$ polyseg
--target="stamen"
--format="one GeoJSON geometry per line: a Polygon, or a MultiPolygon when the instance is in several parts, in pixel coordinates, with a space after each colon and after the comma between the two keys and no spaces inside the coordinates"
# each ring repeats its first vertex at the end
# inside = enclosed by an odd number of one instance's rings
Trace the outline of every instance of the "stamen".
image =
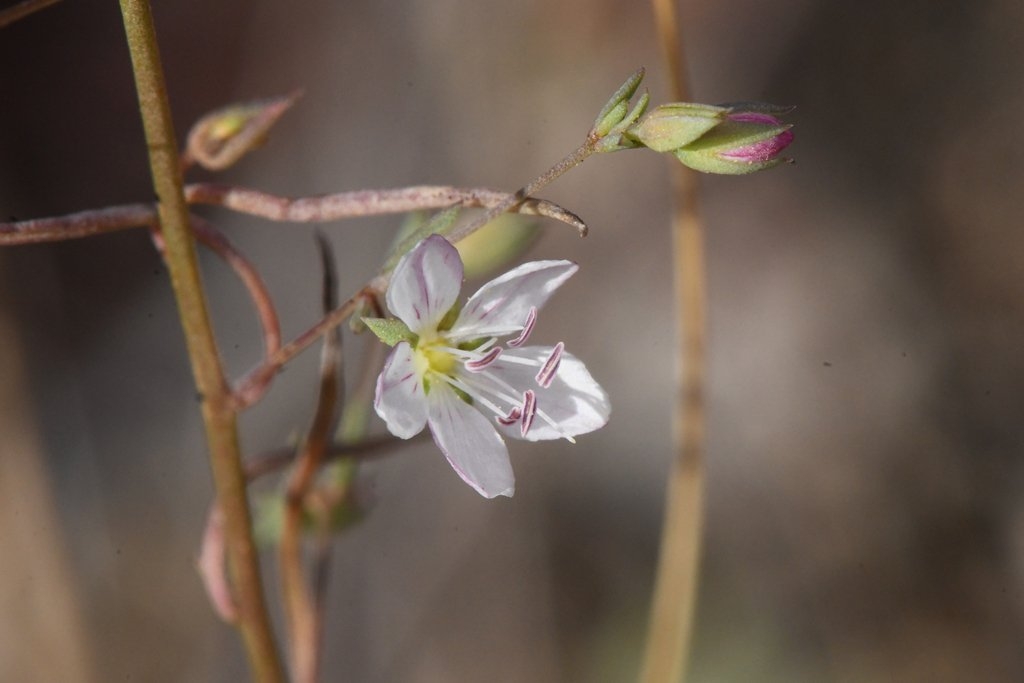
{"type": "Polygon", "coordinates": [[[523,399],[524,397],[521,420],[521,435],[525,437],[529,429],[532,425],[536,412],[536,396],[533,390],[528,389],[524,392],[523,399]]]}
{"type": "Polygon", "coordinates": [[[564,342],[557,343],[537,374],[535,378],[538,384],[544,388],[549,388],[555,377],[560,364],[560,360],[564,349],[564,342]]]}
{"type": "Polygon", "coordinates": [[[517,398],[504,394],[489,387],[485,387],[474,381],[472,384],[448,375],[440,375],[443,380],[452,386],[462,391],[496,415],[505,415],[505,409],[497,405],[490,397],[493,397],[507,404],[517,404],[517,398]]]}
{"type": "Polygon", "coordinates": [[[500,415],[496,416],[496,420],[501,424],[505,426],[510,426],[515,423],[520,419],[522,412],[520,408],[516,406],[511,409],[508,414],[504,416],[500,415]]]}
{"type": "Polygon", "coordinates": [[[466,361],[464,365],[471,372],[477,372],[481,371],[494,362],[500,355],[502,351],[501,347],[495,346],[483,356],[474,360],[466,361]]]}
{"type": "Polygon", "coordinates": [[[533,329],[537,318],[537,311],[536,307],[531,307],[526,320],[522,331],[515,339],[507,342],[508,346],[513,347],[518,347],[525,343],[533,329]]]}

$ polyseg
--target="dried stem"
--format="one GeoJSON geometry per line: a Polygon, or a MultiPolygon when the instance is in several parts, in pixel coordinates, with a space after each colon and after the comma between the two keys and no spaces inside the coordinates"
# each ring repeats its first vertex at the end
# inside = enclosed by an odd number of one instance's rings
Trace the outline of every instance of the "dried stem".
{"type": "MultiPolygon", "coordinates": [[[[672,179],[674,205],[672,218],[675,298],[679,307],[679,357],[676,362],[677,388],[673,436],[676,448],[668,479],[661,546],[641,678],[641,683],[678,683],[687,671],[695,610],[703,515],[704,388],[706,319],[705,307],[706,291],[703,229],[698,212],[698,197],[695,173],[672,161],[672,179]]],[[[687,101],[689,97],[685,76],[686,70],[673,0],[652,0],[659,37],[675,100],[687,101]]]]}
{"type": "MultiPolygon", "coordinates": [[[[316,413],[287,486],[283,523],[279,552],[282,590],[290,636],[292,677],[296,683],[315,683],[318,677],[320,633],[321,629],[314,595],[306,578],[302,561],[302,530],[306,497],[315,482],[316,475],[331,445],[333,429],[337,422],[343,385],[340,377],[341,359],[341,333],[335,328],[325,335],[321,361],[320,386],[316,413]]],[[[336,303],[333,255],[322,236],[318,242],[324,262],[324,310],[328,313],[336,303]]]]}
{"type": "Polygon", "coordinates": [[[0,222],[0,246],[12,246],[77,239],[120,230],[158,225],[158,219],[155,207],[148,204],[132,204],[79,212],[62,216],[18,221],[0,222]]]}
{"type": "Polygon", "coordinates": [[[26,0],[13,6],[0,11],[0,29],[4,28],[36,12],[59,2],[59,0],[26,0]]]}
{"type": "Polygon", "coordinates": [[[195,252],[194,241],[184,194],[176,143],[151,10],[147,0],[121,0],[121,7],[148,148],[154,189],[159,200],[158,209],[162,236],[166,244],[166,260],[177,302],[196,385],[202,397],[202,410],[218,502],[224,515],[224,530],[234,595],[238,608],[238,623],[254,677],[259,683],[277,683],[285,680],[263,595],[258,557],[252,535],[250,513],[238,439],[237,418],[230,391],[223,372],[207,309],[195,252]]]}
{"type": "MultiPolygon", "coordinates": [[[[288,198],[249,188],[212,184],[191,184],[183,187],[187,203],[214,205],[238,212],[276,221],[305,222],[324,222],[359,217],[462,206],[470,208],[502,208],[497,213],[512,209],[521,214],[544,216],[571,225],[583,236],[587,233],[587,226],[580,217],[560,206],[546,200],[520,196],[482,188],[457,188],[445,186],[420,186],[382,190],[365,190],[308,197],[288,198]]],[[[126,229],[153,225],[157,220],[155,208],[146,204],[133,204],[80,212],[63,216],[22,221],[0,222],[0,247],[73,239],[126,229]]]]}
{"type": "Polygon", "coordinates": [[[458,188],[446,186],[417,186],[393,189],[354,191],[307,197],[289,198],[249,188],[212,184],[191,184],[185,187],[188,203],[216,205],[238,212],[273,220],[303,223],[332,221],[351,218],[445,208],[456,206],[486,208],[503,207],[498,214],[517,204],[518,213],[545,216],[571,225],[584,235],[587,229],[585,223],[573,213],[549,201],[482,188],[458,188]]]}

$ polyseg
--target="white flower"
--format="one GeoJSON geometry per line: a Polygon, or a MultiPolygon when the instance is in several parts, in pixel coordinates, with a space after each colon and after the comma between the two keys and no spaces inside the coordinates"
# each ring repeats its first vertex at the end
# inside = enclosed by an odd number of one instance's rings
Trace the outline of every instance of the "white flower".
{"type": "Polygon", "coordinates": [[[429,426],[435,441],[457,473],[484,497],[514,494],[514,478],[502,435],[529,440],[571,438],[605,426],[610,412],[609,398],[580,361],[565,351],[561,342],[552,347],[522,346],[536,323],[537,312],[551,296],[579,267],[565,260],[528,262],[487,283],[469,299],[460,311],[454,310],[461,286],[464,267],[457,251],[443,236],[429,236],[404,256],[395,269],[386,297],[389,309],[410,329],[416,339],[396,343],[377,381],[375,408],[393,435],[407,439],[429,426]],[[502,345],[498,339],[512,336],[502,345]]]}

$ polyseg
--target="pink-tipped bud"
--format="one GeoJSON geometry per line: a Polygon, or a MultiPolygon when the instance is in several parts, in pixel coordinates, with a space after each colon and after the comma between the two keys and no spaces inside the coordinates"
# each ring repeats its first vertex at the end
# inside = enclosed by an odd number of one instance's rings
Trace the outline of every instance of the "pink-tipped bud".
{"type": "Polygon", "coordinates": [[[732,110],[723,122],[695,141],[678,149],[674,153],[683,164],[698,171],[709,173],[737,175],[750,173],[772,167],[787,160],[779,155],[794,139],[791,125],[783,123],[770,113],[763,111],[740,111],[732,110]]]}

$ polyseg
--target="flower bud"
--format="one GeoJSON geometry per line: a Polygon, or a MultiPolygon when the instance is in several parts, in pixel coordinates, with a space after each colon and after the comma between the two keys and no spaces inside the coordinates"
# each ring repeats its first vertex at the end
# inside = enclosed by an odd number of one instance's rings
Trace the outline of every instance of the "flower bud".
{"type": "Polygon", "coordinates": [[[186,148],[186,157],[208,170],[222,170],[232,165],[247,153],[263,143],[270,129],[298,98],[300,93],[296,92],[288,96],[254,102],[231,105],[207,114],[193,126],[188,136],[186,148]]]}
{"type": "Polygon", "coordinates": [[[628,78],[612,96],[602,109],[596,118],[591,134],[598,138],[602,138],[610,133],[614,127],[622,122],[629,111],[629,103],[644,78],[645,70],[641,67],[628,78]]]}
{"type": "Polygon", "coordinates": [[[709,105],[686,103],[673,103],[659,106],[637,123],[625,131],[626,136],[657,152],[666,152],[675,150],[696,140],[726,120],[729,108],[709,105]]]}
{"type": "Polygon", "coordinates": [[[773,116],[762,111],[734,111],[727,115],[724,121],[696,140],[674,151],[675,156],[686,166],[701,172],[733,175],[750,173],[772,167],[788,159],[779,156],[780,152],[795,139],[789,124],[784,124],[773,116]]]}

